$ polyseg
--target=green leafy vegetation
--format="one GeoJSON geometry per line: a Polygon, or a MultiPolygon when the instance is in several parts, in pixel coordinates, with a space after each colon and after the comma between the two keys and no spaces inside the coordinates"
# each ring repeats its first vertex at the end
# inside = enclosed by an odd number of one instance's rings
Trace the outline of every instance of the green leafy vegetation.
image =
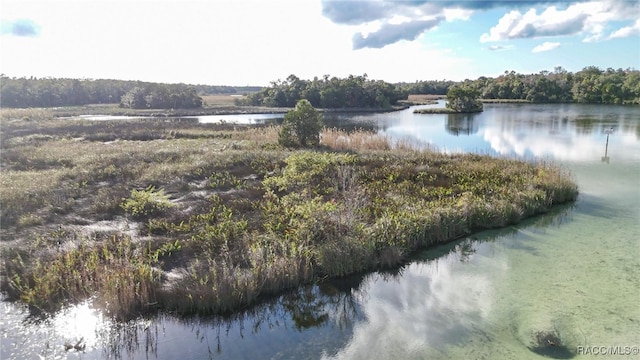
{"type": "Polygon", "coordinates": [[[520,74],[513,71],[506,71],[503,75],[493,78],[482,76],[475,80],[466,80],[461,83],[446,81],[419,81],[409,84],[398,84],[405,93],[416,94],[446,94],[453,85],[463,85],[471,88],[479,92],[479,97],[483,99],[503,99],[518,100],[539,103],[565,103],[569,102],[607,104],[640,104],[640,71],[633,69],[609,69],[603,70],[594,66],[590,66],[572,74],[561,67],[556,67],[553,72],[545,71],[535,74],[520,74]]]}
{"type": "Polygon", "coordinates": [[[142,109],[146,108],[157,109],[181,109],[198,108],[202,107],[203,101],[197,94],[195,88],[182,85],[169,85],[152,84],[142,87],[136,86],[120,97],[120,107],[136,109],[142,109]]]}
{"type": "Polygon", "coordinates": [[[1,237],[12,241],[2,242],[1,288],[11,299],[51,312],[64,304],[94,297],[112,314],[123,319],[159,309],[183,313],[225,313],[249,305],[261,297],[307,282],[399,265],[417,248],[449,241],[478,230],[509,225],[576,198],[578,189],[568,173],[552,164],[525,162],[467,154],[444,154],[396,143],[373,132],[322,129],[316,149],[291,150],[278,144],[282,127],[229,125],[176,121],[169,126],[157,120],[94,122],[75,119],[18,120],[2,121],[0,164],[1,237]]]}
{"type": "Polygon", "coordinates": [[[123,199],[121,206],[127,214],[129,214],[136,219],[144,219],[162,213],[173,206],[168,197],[164,193],[163,189],[157,190],[152,185],[143,190],[132,190],[130,197],[123,199]]]}
{"type": "Polygon", "coordinates": [[[298,101],[294,109],[285,114],[281,130],[279,136],[279,142],[282,146],[289,147],[297,147],[295,146],[308,147],[317,146],[320,140],[319,135],[323,126],[322,115],[313,107],[309,101],[303,99],[298,101]]]}
{"type": "Polygon", "coordinates": [[[261,90],[261,87],[241,87],[152,83],[148,82],[100,79],[36,78],[16,78],[2,75],[0,79],[0,98],[2,98],[2,107],[22,108],[33,107],[48,107],[75,106],[91,104],[115,104],[123,102],[123,106],[131,108],[188,108],[197,107],[199,95],[216,94],[242,94],[261,90]]]}
{"type": "Polygon", "coordinates": [[[316,77],[312,80],[303,80],[291,74],[285,81],[279,80],[271,83],[271,86],[249,95],[239,103],[245,105],[280,107],[294,107],[299,100],[306,99],[316,108],[388,108],[396,104],[400,100],[406,99],[407,94],[389,83],[382,81],[369,80],[366,75],[360,76],[351,75],[342,79],[326,75],[321,79],[316,77]]]}
{"type": "Polygon", "coordinates": [[[327,76],[306,81],[291,74],[286,80],[276,80],[266,88],[251,86],[242,87],[151,83],[138,81],[43,78],[13,78],[2,75],[0,79],[0,96],[4,108],[80,106],[90,104],[119,104],[126,109],[157,109],[200,108],[203,104],[201,96],[212,94],[248,94],[235,102],[240,106],[294,107],[299,99],[307,99],[314,107],[331,109],[342,108],[378,109],[391,107],[406,99],[408,94],[422,94],[445,95],[452,86],[467,86],[479,92],[479,97],[484,100],[508,99],[540,103],[562,103],[567,102],[617,104],[640,104],[640,71],[635,69],[601,69],[593,65],[574,73],[557,66],[553,71],[542,71],[536,74],[521,74],[509,70],[496,78],[482,76],[477,79],[458,82],[446,80],[432,80],[393,84],[378,80],[369,80],[366,75],[341,78],[327,76]]]}
{"type": "Polygon", "coordinates": [[[480,112],[483,106],[481,102],[478,100],[479,92],[470,87],[453,85],[449,90],[447,94],[447,103],[446,107],[457,113],[480,112]]]}

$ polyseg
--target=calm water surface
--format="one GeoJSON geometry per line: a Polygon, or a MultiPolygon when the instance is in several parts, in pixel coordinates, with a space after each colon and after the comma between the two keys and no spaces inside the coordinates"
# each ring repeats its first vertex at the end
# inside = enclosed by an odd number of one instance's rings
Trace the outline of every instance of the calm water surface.
{"type": "Polygon", "coordinates": [[[211,115],[199,116],[183,117],[186,119],[196,119],[200,123],[219,123],[250,124],[258,124],[273,123],[284,118],[284,114],[275,114],[244,114],[222,115],[211,115]]]}
{"type": "MultiPolygon", "coordinates": [[[[485,106],[484,113],[472,115],[414,115],[411,109],[395,113],[333,116],[327,121],[373,128],[396,139],[430,145],[447,152],[473,152],[530,159],[535,157],[559,163],[570,170],[580,186],[580,197],[575,204],[557,207],[552,212],[504,229],[488,231],[420,253],[409,264],[390,272],[378,272],[298,289],[229,318],[201,318],[179,319],[166,315],[116,325],[92,309],[89,303],[69,308],[54,317],[42,320],[28,319],[23,310],[2,301],[0,324],[1,358],[30,359],[44,358],[221,359],[390,359],[495,359],[594,358],[580,353],[579,347],[640,347],[640,108],[615,106],[498,104],[485,106]],[[537,348],[536,333],[555,333],[563,345],[537,348]],[[65,342],[73,345],[81,339],[85,351],[64,350],[65,342]]],[[[610,355],[597,358],[639,358],[635,356],[610,355]]]]}

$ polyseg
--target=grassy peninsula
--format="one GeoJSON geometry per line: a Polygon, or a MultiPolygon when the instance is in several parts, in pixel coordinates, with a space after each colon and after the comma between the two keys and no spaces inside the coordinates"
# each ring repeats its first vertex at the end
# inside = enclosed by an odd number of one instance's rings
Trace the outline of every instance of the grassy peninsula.
{"type": "Polygon", "coordinates": [[[312,150],[289,150],[278,145],[279,127],[242,126],[162,119],[94,122],[80,119],[57,119],[2,110],[0,191],[1,211],[2,290],[11,298],[49,312],[66,303],[93,297],[106,311],[122,320],[149,311],[167,310],[182,314],[225,313],[247,306],[262,296],[304,283],[400,264],[417,248],[445,242],[482,229],[505,226],[577,198],[577,186],[563,169],[544,162],[534,163],[469,154],[447,154],[415,147],[364,131],[346,132],[333,129],[322,130],[320,146],[312,150]]]}

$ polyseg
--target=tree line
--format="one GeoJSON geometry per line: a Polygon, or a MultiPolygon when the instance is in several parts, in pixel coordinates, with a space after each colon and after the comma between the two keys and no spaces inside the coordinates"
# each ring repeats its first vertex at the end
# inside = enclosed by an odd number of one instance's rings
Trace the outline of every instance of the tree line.
{"type": "Polygon", "coordinates": [[[411,94],[446,94],[449,88],[454,85],[458,85],[468,87],[478,92],[480,99],[510,99],[525,100],[537,103],[565,103],[570,102],[604,104],[640,104],[640,71],[631,69],[609,69],[603,70],[594,66],[589,66],[573,74],[560,67],[556,67],[553,72],[545,71],[535,74],[524,75],[511,71],[506,71],[501,75],[495,78],[481,77],[475,80],[467,80],[458,83],[445,81],[419,81],[409,84],[399,84],[402,90],[411,94]]]}
{"type": "Polygon", "coordinates": [[[242,95],[259,91],[264,88],[261,86],[237,86],[215,85],[207,85],[199,84],[193,86],[199,95],[242,95]]]}
{"type": "Polygon", "coordinates": [[[155,109],[175,109],[198,108],[202,107],[203,102],[201,97],[197,93],[194,87],[186,86],[181,84],[177,85],[157,84],[149,84],[145,86],[135,86],[120,98],[120,107],[136,109],[142,109],[146,108],[155,109]]]}
{"type": "Polygon", "coordinates": [[[310,80],[303,80],[292,74],[284,80],[273,81],[268,87],[249,86],[241,87],[155,83],[138,81],[53,78],[11,78],[0,74],[0,107],[51,107],[117,103],[124,107],[139,108],[189,108],[202,106],[201,94],[248,94],[237,103],[243,105],[278,107],[294,107],[300,99],[307,99],[312,106],[319,108],[388,108],[407,98],[407,94],[428,94],[445,95],[453,85],[473,89],[484,99],[510,99],[525,100],[537,103],[559,103],[568,102],[606,104],[640,104],[640,71],[631,69],[602,69],[590,66],[573,74],[557,66],[552,72],[548,71],[527,75],[509,71],[495,78],[486,77],[458,82],[446,80],[391,84],[380,80],[370,80],[366,74],[359,76],[350,75],[345,78],[332,77],[328,75],[310,80]]]}
{"type": "Polygon", "coordinates": [[[202,105],[202,100],[198,96],[212,94],[243,94],[260,90],[263,87],[253,86],[240,87],[226,86],[170,84],[136,81],[101,79],[40,78],[32,77],[9,77],[2,74],[0,78],[0,105],[4,107],[16,107],[20,108],[35,107],[45,107],[78,106],[90,104],[112,104],[119,103],[125,107],[143,108],[147,107],[158,108],[183,108],[198,107],[202,105]]]}
{"type": "Polygon", "coordinates": [[[407,93],[401,90],[395,85],[379,80],[369,80],[366,74],[360,76],[349,75],[345,78],[331,77],[327,74],[321,78],[316,77],[312,80],[303,80],[292,74],[284,80],[273,81],[270,86],[258,92],[250,94],[240,101],[240,105],[266,106],[273,107],[295,107],[299,99],[306,99],[313,107],[322,108],[388,108],[399,101],[407,98],[407,93]]]}

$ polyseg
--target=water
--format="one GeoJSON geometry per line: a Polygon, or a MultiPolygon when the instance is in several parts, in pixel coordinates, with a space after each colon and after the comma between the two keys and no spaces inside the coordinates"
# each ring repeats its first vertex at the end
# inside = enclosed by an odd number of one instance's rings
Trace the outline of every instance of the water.
{"type": "Polygon", "coordinates": [[[244,114],[222,115],[213,115],[197,116],[183,117],[189,119],[196,119],[200,123],[222,123],[245,124],[250,124],[248,125],[257,124],[274,123],[284,118],[284,114],[244,114]]]}
{"type": "MultiPolygon", "coordinates": [[[[298,289],[228,318],[200,318],[180,319],[167,315],[120,324],[113,323],[85,304],[70,308],[51,318],[39,321],[28,318],[21,309],[3,302],[0,322],[1,358],[71,358],[246,359],[263,358],[286,359],[497,359],[592,358],[592,347],[599,351],[635,352],[640,344],[640,174],[640,108],[614,106],[499,104],[485,106],[484,113],[471,115],[414,115],[411,109],[396,113],[331,116],[329,122],[376,129],[395,138],[431,145],[448,152],[468,151],[523,158],[541,157],[570,168],[581,189],[577,203],[558,207],[549,213],[508,228],[483,232],[418,254],[409,264],[390,272],[376,272],[298,289]],[[557,335],[557,346],[539,346],[537,340],[550,341],[544,334],[557,335]],[[65,349],[64,344],[75,345],[81,338],[84,349],[65,349]]],[[[622,358],[615,354],[598,358],[622,358]]]]}
{"type": "MultiPolygon", "coordinates": [[[[270,123],[276,123],[284,118],[284,114],[280,113],[269,114],[241,114],[219,115],[209,115],[189,116],[179,117],[179,119],[187,119],[194,120],[200,123],[207,124],[245,124],[252,125],[270,123]]],[[[149,119],[153,117],[149,116],[138,116],[116,115],[79,115],[81,116],[67,117],[70,118],[80,118],[86,120],[100,121],[121,120],[144,119],[149,119]]],[[[159,119],[164,119],[167,117],[159,117],[159,119]]]]}

